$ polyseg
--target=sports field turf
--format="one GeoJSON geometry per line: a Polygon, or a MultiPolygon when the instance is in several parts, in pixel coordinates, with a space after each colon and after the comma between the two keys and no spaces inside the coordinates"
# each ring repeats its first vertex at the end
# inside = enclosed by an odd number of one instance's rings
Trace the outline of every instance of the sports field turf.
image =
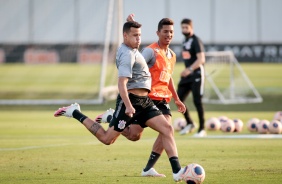
{"type": "MultiPolygon", "coordinates": [[[[121,137],[112,146],[106,146],[100,143],[81,125],[76,120],[63,117],[54,119],[53,113],[59,106],[6,106],[0,106],[0,183],[22,184],[37,183],[67,183],[99,183],[103,184],[112,183],[130,184],[135,183],[146,184],[173,183],[170,166],[165,152],[155,167],[160,172],[166,174],[167,178],[144,178],[140,177],[141,170],[146,164],[153,143],[157,135],[153,130],[146,129],[141,140],[137,142],[131,142],[121,137]]],[[[177,143],[180,161],[183,166],[193,162],[201,164],[206,172],[206,178],[204,183],[217,184],[236,184],[240,183],[253,184],[259,183],[274,184],[282,184],[282,139],[224,138],[211,138],[195,139],[191,135],[180,136],[176,131],[175,138],[177,143]]],[[[231,118],[240,118],[245,122],[252,117],[271,120],[275,112],[282,109],[282,64],[241,64],[256,87],[264,98],[264,102],[260,104],[234,105],[205,105],[206,113],[206,118],[225,115],[231,118]]],[[[8,98],[9,91],[17,91],[16,85],[22,84],[24,90],[28,85],[30,90],[41,91],[29,85],[33,79],[26,77],[26,81],[23,76],[29,76],[25,67],[18,65],[14,66],[0,65],[1,98],[8,98]],[[23,74],[15,72],[16,68],[25,73],[23,74]]],[[[37,69],[46,67],[52,76],[52,72],[59,70],[66,71],[70,68],[78,67],[83,70],[82,74],[85,84],[81,84],[81,80],[75,79],[76,83],[87,86],[78,89],[86,89],[89,84],[87,72],[91,71],[89,66],[63,65],[59,66],[31,66],[37,69]]],[[[106,104],[97,106],[83,106],[82,110],[88,115],[93,118],[107,108],[113,106],[115,102],[107,102],[106,104]]],[[[208,136],[225,135],[255,135],[249,133],[245,127],[243,133],[232,134],[217,132],[208,132],[208,136]]],[[[197,115],[192,104],[188,102],[191,107],[193,119],[197,120],[197,115]]],[[[70,79],[68,76],[54,83],[62,83],[70,79]]],[[[49,78],[40,82],[52,86],[49,78]]],[[[181,116],[174,110],[173,118],[181,116]]],[[[56,73],[65,76],[70,74],[56,73]]],[[[22,95],[17,92],[12,94],[22,95]]],[[[83,94],[78,90],[79,95],[83,94]]]]}

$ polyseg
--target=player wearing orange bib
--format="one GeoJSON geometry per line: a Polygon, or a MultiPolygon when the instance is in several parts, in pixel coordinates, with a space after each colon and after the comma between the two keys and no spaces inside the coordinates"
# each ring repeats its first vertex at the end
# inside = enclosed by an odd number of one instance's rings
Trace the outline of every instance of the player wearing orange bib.
{"type": "Polygon", "coordinates": [[[176,60],[176,56],[174,52],[170,49],[168,48],[166,52],[168,53],[166,53],[160,48],[159,43],[157,43],[157,42],[150,45],[142,51],[142,55],[147,57],[144,58],[147,62],[150,58],[154,63],[148,63],[150,74],[151,72],[152,82],[152,88],[150,94],[149,92],[149,97],[154,100],[165,100],[166,102],[170,102],[172,96],[172,92],[169,89],[169,85],[171,81],[171,77],[176,60]],[[151,52],[153,54],[155,58],[153,60],[153,55],[151,58],[145,55],[151,52]],[[149,49],[151,50],[146,50],[149,49]],[[149,66],[152,65],[151,67],[149,66]]]}

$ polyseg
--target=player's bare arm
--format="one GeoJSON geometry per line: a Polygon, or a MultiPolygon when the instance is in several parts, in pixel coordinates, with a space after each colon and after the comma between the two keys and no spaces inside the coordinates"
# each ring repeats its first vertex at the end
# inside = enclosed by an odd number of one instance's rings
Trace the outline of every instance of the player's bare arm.
{"type": "Polygon", "coordinates": [[[191,66],[193,69],[194,70],[198,68],[205,63],[205,56],[204,52],[199,52],[201,53],[197,53],[197,58],[196,62],[194,62],[191,66]]]}
{"type": "Polygon", "coordinates": [[[121,97],[126,107],[126,111],[125,112],[128,116],[132,117],[135,112],[135,110],[132,105],[129,99],[128,92],[126,85],[128,81],[128,78],[126,77],[119,77],[118,82],[118,89],[121,97]]]}
{"type": "Polygon", "coordinates": [[[186,107],[181,101],[179,98],[175,89],[174,83],[172,78],[171,77],[169,83],[168,87],[172,94],[173,100],[174,98],[174,103],[175,103],[178,109],[178,112],[184,113],[186,111],[186,107]]]}

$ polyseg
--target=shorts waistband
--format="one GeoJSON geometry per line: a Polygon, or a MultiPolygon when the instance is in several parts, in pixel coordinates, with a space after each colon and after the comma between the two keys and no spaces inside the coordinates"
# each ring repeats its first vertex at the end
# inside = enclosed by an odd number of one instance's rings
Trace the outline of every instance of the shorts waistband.
{"type": "Polygon", "coordinates": [[[129,93],[129,97],[140,98],[145,99],[149,97],[147,96],[139,96],[132,93],[129,93]]]}

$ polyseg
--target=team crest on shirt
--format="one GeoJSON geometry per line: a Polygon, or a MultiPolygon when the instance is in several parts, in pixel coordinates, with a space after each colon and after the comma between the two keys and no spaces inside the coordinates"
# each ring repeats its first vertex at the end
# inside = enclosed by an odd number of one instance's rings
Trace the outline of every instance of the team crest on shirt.
{"type": "Polygon", "coordinates": [[[186,50],[190,50],[193,40],[193,38],[188,38],[190,39],[186,42],[184,44],[186,50]]]}
{"type": "Polygon", "coordinates": [[[122,120],[120,120],[118,126],[119,129],[124,129],[126,124],[126,121],[122,120]]]}

